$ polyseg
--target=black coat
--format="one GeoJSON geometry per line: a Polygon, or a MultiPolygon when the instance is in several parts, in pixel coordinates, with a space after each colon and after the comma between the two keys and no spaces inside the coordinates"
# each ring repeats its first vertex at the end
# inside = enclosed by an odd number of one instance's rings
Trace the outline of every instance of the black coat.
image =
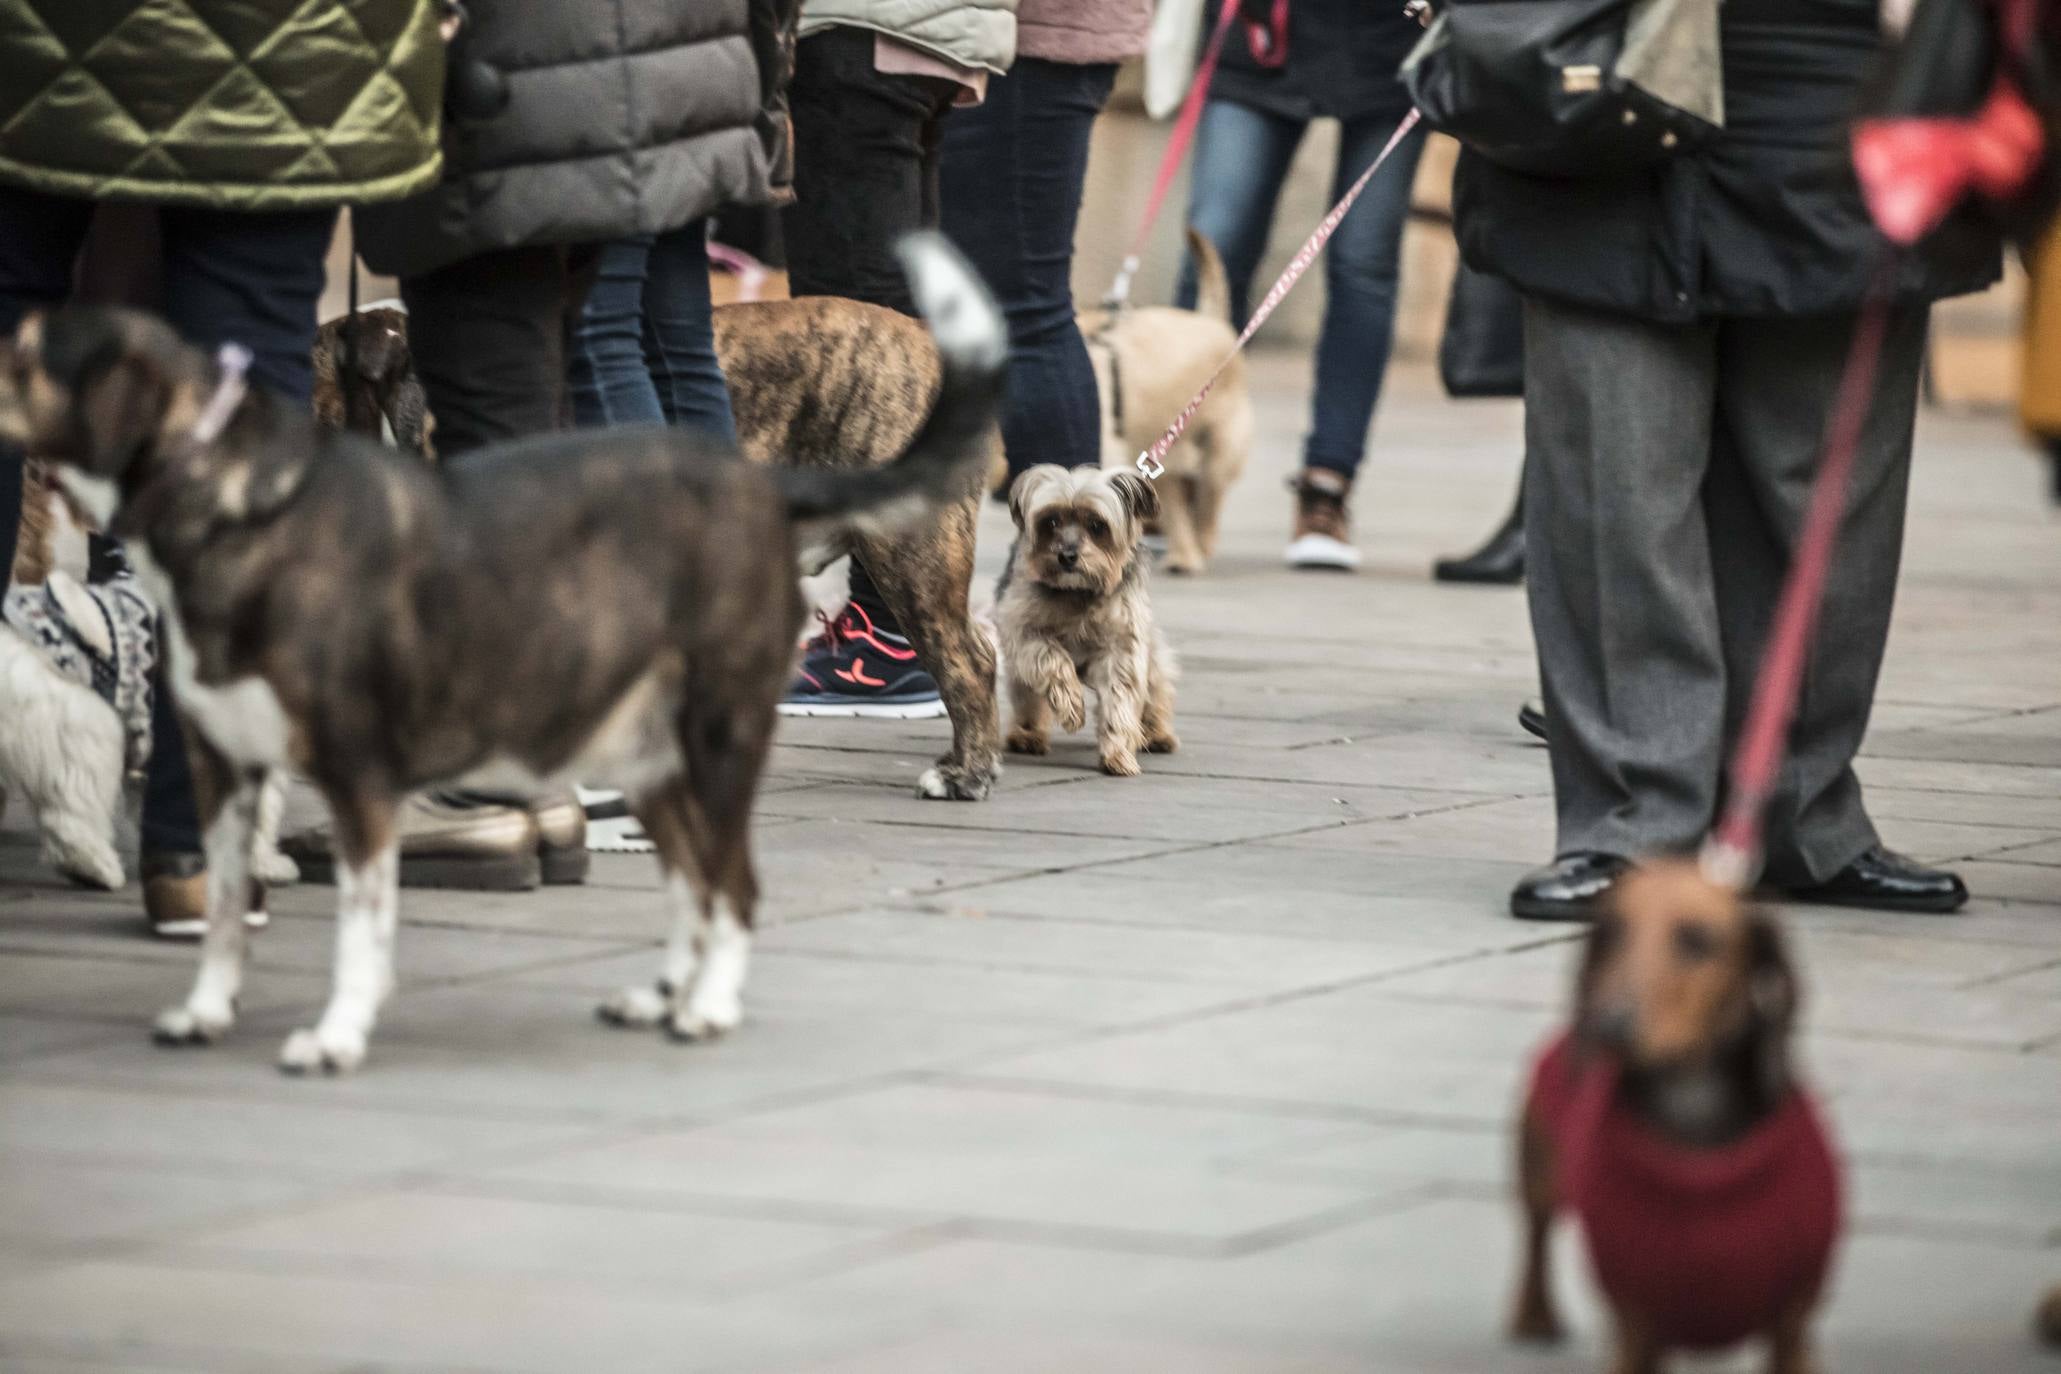
{"type": "Polygon", "coordinates": [[[499,112],[483,118],[447,117],[443,130],[444,175],[441,184],[411,199],[355,212],[359,249],[374,270],[403,276],[421,274],[482,252],[541,244],[575,244],[670,230],[732,204],[766,204],[787,198],[791,172],[783,96],[799,0],[705,0],[690,4],[603,4],[590,0],[470,0],[471,52],[505,77],[509,99],[499,112]]]}
{"type": "MultiPolygon", "coordinates": [[[[1509,279],[1525,293],[1670,323],[1719,316],[1812,315],[1852,310],[1863,296],[1880,241],[1862,204],[1851,164],[1847,126],[1881,47],[1878,0],[1726,0],[1721,13],[1727,127],[1712,146],[1625,180],[1551,180],[1510,173],[1470,153],[1463,155],[1455,185],[1455,214],[1460,243],[1470,265],[1509,279]]],[[[1948,226],[1905,265],[1899,287],[1904,298],[1929,300],[1979,290],[1996,281],[2002,267],[1993,235],[1969,224],[1948,226]]]]}
{"type": "MultiPolygon", "coordinates": [[[[1262,67],[1252,55],[1244,23],[1234,24],[1210,88],[1210,98],[1227,100],[1301,122],[1322,116],[1350,119],[1376,115],[1399,119],[1412,104],[1396,73],[1423,30],[1403,13],[1402,0],[1290,0],[1287,61],[1278,68],[1262,67]]],[[[1271,12],[1272,0],[1246,0],[1244,11],[1255,16],[1271,12]]],[[[1205,33],[1216,23],[1221,0],[1205,4],[1205,33]]]]}

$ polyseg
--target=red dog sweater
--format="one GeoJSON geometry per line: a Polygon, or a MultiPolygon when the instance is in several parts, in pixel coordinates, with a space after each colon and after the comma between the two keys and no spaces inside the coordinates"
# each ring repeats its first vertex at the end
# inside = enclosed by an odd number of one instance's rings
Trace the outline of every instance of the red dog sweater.
{"type": "Polygon", "coordinates": [[[1535,1068],[1527,1110],[1554,1147],[1558,1201],[1579,1219],[1597,1283],[1616,1306],[1650,1320],[1661,1343],[1670,1347],[1712,1351],[1768,1331],[1786,1306],[1821,1283],[1829,1267],[1841,1213],[1839,1173],[1825,1128],[1807,1095],[1794,1089],[1774,1112],[1736,1143],[1714,1148],[1687,1147],[1664,1138],[1617,1099],[1617,1070],[1600,1056],[1577,1065],[1566,1033],[1547,1045],[1535,1068]]]}

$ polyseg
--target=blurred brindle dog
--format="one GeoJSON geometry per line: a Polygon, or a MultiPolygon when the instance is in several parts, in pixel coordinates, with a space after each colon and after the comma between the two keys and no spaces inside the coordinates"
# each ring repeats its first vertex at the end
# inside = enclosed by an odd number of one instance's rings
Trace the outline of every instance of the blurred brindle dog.
{"type": "Polygon", "coordinates": [[[333,996],[317,1025],[288,1037],[281,1064],[291,1071],[354,1068],[391,986],[397,903],[396,805],[409,791],[456,778],[527,785],[566,776],[622,786],[657,848],[675,920],[658,987],[632,987],[603,1007],[604,1018],[700,1040],[737,1026],[757,887],[747,840],[750,811],[805,612],[794,572],[798,546],[878,536],[925,517],[978,479],[1008,351],[1000,311],[959,256],[935,235],[906,240],[902,255],[944,361],[941,394],[898,461],[858,470],[753,466],[694,430],[644,428],[553,435],[479,451],[434,467],[355,434],[323,433],[305,410],[258,391],[242,396],[215,437],[199,422],[237,394],[231,378],[152,316],[77,308],[30,320],[0,357],[0,436],[30,443],[128,545],[168,614],[170,679],[192,733],[210,876],[209,927],[193,992],[156,1023],[163,1042],[208,1042],[231,1027],[241,982],[245,883],[259,777],[284,766],[313,779],[333,810],[339,873],[339,928],[333,996]]]}

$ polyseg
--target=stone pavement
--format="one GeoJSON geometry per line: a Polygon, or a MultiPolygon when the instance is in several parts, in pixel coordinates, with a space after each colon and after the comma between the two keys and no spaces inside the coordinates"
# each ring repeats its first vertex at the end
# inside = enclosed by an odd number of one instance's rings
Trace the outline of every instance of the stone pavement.
{"type": "MultiPolygon", "coordinates": [[[[790,723],[765,797],[758,850],[771,905],[739,1035],[704,1049],[603,1030],[590,1009],[608,990],[651,974],[663,915],[646,859],[603,859],[590,886],[516,897],[406,893],[401,987],[362,1075],[291,1082],[270,1067],[282,1035],[319,1006],[330,937],[326,888],[282,893],[233,1040],[206,1053],[154,1051],[144,1027],[185,986],[192,953],[138,938],[133,897],[89,897],[55,885],[18,829],[0,847],[0,1367],[10,1371],[1048,1371],[1571,1373],[1601,1366],[1601,1323],[1576,1264],[1562,1270],[1579,1333],[1560,1353],[1511,1352],[1497,1339],[1513,1265],[1507,1126],[1521,1062],[1563,1005],[1571,936],[1504,917],[1506,887],[1550,846],[1545,758],[1511,723],[1533,677],[1521,596],[1430,585],[1428,559],[1466,546],[1501,514],[1515,467],[1515,411],[1444,403],[1421,372],[1398,376],[1360,504],[1371,566],[1359,577],[1292,576],[1276,567],[1304,370],[1293,357],[1258,363],[1264,442],[1233,510],[1227,553],[1205,581],[1158,584],[1160,613],[1186,660],[1181,754],[1124,783],[1098,777],[1084,742],[1011,770],[986,806],[919,804],[910,789],[943,724],[790,723]]],[[[1794,912],[1809,988],[1805,1055],[1849,1152],[1857,1219],[1824,1324],[1829,1370],[1860,1374],[1991,1374],[2056,1368],[2027,1338],[2035,1295],[2061,1277],[2061,524],[2001,421],[1927,417],[1898,628],[1864,771],[1888,838],[1923,858],[1958,861],[1981,898],[1958,919],[1794,912]]]]}

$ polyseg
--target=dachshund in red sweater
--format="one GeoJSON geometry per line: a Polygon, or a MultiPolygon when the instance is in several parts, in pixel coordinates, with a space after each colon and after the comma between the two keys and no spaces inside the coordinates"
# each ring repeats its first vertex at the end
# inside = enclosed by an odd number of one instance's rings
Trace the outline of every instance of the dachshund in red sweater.
{"type": "Polygon", "coordinates": [[[1520,1130],[1520,1182],[1528,1240],[1512,1334],[1522,1340],[1555,1340],[1562,1334],[1548,1275],[1548,1234],[1556,1212],[1566,1210],[1580,1221],[1591,1266],[1617,1323],[1614,1374],[1657,1374],[1670,1350],[1713,1351],[1757,1339],[1767,1342],[1769,1374],[1810,1374],[1809,1322],[1823,1289],[1840,1223],[1840,1172],[1818,1110],[1792,1077],[1788,1047],[1797,999],[1796,981],[1776,924],[1685,864],[1659,864],[1627,875],[1589,936],[1578,978],[1573,1027],[1550,1043],[1536,1066],[1520,1130]]]}

